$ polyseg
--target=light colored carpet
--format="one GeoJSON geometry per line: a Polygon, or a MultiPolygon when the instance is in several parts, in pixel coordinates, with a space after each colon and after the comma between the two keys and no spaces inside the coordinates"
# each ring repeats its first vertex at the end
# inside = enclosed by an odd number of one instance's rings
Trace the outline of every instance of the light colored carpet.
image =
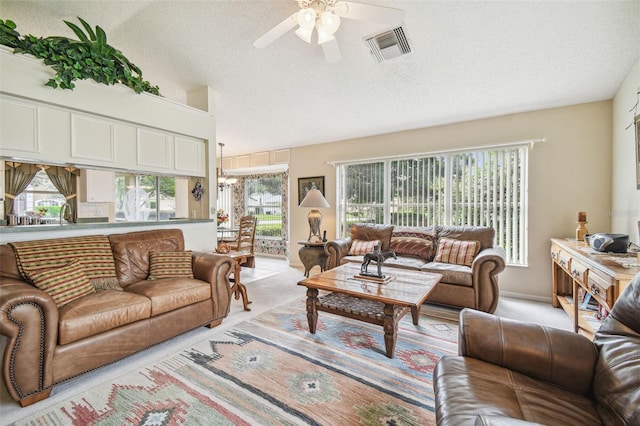
{"type": "MultiPolygon", "coordinates": [[[[0,382],[0,417],[2,424],[7,424],[59,403],[77,394],[88,390],[110,379],[155,363],[180,349],[211,338],[242,322],[250,319],[272,308],[289,303],[305,296],[305,288],[295,284],[304,278],[302,270],[288,267],[283,260],[260,259],[255,270],[243,268],[242,281],[246,283],[249,295],[251,311],[243,311],[241,301],[233,301],[230,314],[224,321],[222,325],[213,329],[203,328],[196,329],[113,364],[85,374],[79,377],[55,386],[50,398],[23,409],[8,396],[4,384],[0,382]],[[258,269],[269,263],[273,264],[270,269],[258,269]]],[[[504,317],[523,320],[567,330],[572,330],[571,323],[562,309],[555,309],[548,304],[505,298],[501,298],[496,314],[504,317]]],[[[0,341],[0,349],[4,348],[5,338],[0,341]]],[[[311,274],[319,272],[315,267],[311,274]]]]}
{"type": "Polygon", "coordinates": [[[323,313],[319,314],[317,334],[309,334],[304,297],[268,311],[138,370],[113,379],[20,421],[16,425],[64,426],[82,424],[103,425],[137,424],[154,425],[186,424],[245,425],[265,424],[276,425],[369,425],[392,424],[412,426],[435,425],[433,379],[434,366],[442,356],[457,353],[457,322],[454,315],[448,320],[422,315],[418,326],[413,325],[409,314],[400,321],[394,359],[386,358],[383,327],[323,313]]]}

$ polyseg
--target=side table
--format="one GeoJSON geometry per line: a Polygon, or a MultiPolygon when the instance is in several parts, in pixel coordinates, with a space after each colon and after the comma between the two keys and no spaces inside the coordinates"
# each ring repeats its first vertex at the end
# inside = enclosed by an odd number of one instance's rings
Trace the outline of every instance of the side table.
{"type": "Polygon", "coordinates": [[[305,267],[305,277],[309,277],[309,272],[313,266],[317,265],[320,266],[321,272],[325,271],[327,256],[325,249],[326,242],[312,242],[304,240],[299,240],[298,243],[303,246],[299,249],[299,256],[301,261],[305,267]]]}
{"type": "Polygon", "coordinates": [[[252,310],[248,306],[248,304],[252,303],[248,298],[246,287],[240,280],[241,264],[245,263],[248,259],[253,258],[254,254],[248,252],[234,251],[229,252],[223,255],[230,256],[233,260],[234,275],[233,279],[234,283],[231,289],[231,291],[237,301],[242,296],[243,306],[244,310],[248,311],[252,310]]]}

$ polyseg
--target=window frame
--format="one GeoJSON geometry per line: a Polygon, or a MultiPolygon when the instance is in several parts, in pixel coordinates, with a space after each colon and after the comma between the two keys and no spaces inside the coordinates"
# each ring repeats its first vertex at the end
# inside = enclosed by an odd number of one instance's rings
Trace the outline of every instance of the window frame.
{"type": "MultiPolygon", "coordinates": [[[[336,167],[337,192],[336,209],[336,234],[343,238],[349,236],[350,232],[348,217],[349,206],[348,201],[344,196],[347,183],[346,168],[350,166],[383,163],[383,200],[382,204],[383,212],[383,224],[392,224],[392,209],[393,203],[391,198],[392,188],[392,162],[440,157],[444,158],[444,219],[440,225],[451,226],[452,222],[452,213],[455,209],[452,195],[454,178],[452,174],[454,157],[459,156],[489,154],[501,151],[518,152],[518,156],[515,162],[518,171],[516,180],[519,184],[516,192],[519,213],[517,217],[510,216],[508,226],[517,222],[518,226],[517,234],[510,233],[511,229],[499,229],[490,219],[485,226],[493,226],[496,231],[496,239],[495,244],[504,248],[507,253],[507,264],[514,266],[528,266],[528,184],[529,148],[541,139],[507,144],[423,153],[412,155],[406,155],[335,163],[336,167]],[[508,243],[515,239],[516,248],[508,243]]],[[[500,176],[515,171],[511,169],[507,171],[500,169],[500,176]]],[[[485,224],[476,222],[465,225],[472,226],[485,224]]],[[[506,201],[512,200],[512,194],[509,193],[506,201]]],[[[485,173],[476,167],[475,172],[485,173]]],[[[466,200],[465,203],[469,204],[471,200],[466,200]]],[[[479,202],[472,206],[480,206],[479,202]]],[[[481,190],[486,190],[484,185],[481,190]]],[[[511,190],[505,189],[506,193],[511,190]]],[[[483,173],[482,178],[486,177],[483,173]]]]}

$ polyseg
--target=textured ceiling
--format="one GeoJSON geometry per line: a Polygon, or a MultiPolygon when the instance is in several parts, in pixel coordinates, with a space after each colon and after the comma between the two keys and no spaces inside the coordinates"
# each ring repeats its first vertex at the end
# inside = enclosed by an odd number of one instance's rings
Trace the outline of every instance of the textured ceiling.
{"type": "Polygon", "coordinates": [[[142,69],[144,78],[159,86],[163,96],[186,104],[186,92],[207,85],[217,92],[217,139],[226,143],[225,156],[346,139],[538,109],[611,99],[640,55],[640,1],[392,1],[360,0],[364,3],[399,8],[405,10],[405,29],[414,52],[379,65],[370,55],[362,38],[385,31],[380,25],[344,19],[336,35],[342,54],[342,61],[328,65],[318,44],[305,44],[291,31],[263,50],[251,46],[254,40],[299,9],[293,0],[261,1],[228,0],[223,1],[0,1],[0,18],[15,21],[21,34],[75,36],[61,20],[77,22],[76,15],[105,29],[109,42],[142,69]]]}

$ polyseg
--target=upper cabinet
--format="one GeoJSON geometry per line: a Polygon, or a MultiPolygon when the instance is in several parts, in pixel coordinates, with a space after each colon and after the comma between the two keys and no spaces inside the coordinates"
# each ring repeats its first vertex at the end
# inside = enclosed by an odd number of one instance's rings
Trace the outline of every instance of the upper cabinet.
{"type": "Polygon", "coordinates": [[[115,202],[115,172],[102,170],[86,170],[82,169],[80,176],[80,187],[79,200],[82,202],[115,202]]]}
{"type": "Polygon", "coordinates": [[[49,88],[43,85],[54,74],[38,60],[26,55],[13,55],[12,50],[0,46],[0,157],[83,166],[94,166],[133,171],[200,177],[207,176],[206,143],[215,143],[215,118],[212,114],[150,94],[137,94],[123,85],[108,86],[89,81],[79,81],[73,91],[49,88]]]}

